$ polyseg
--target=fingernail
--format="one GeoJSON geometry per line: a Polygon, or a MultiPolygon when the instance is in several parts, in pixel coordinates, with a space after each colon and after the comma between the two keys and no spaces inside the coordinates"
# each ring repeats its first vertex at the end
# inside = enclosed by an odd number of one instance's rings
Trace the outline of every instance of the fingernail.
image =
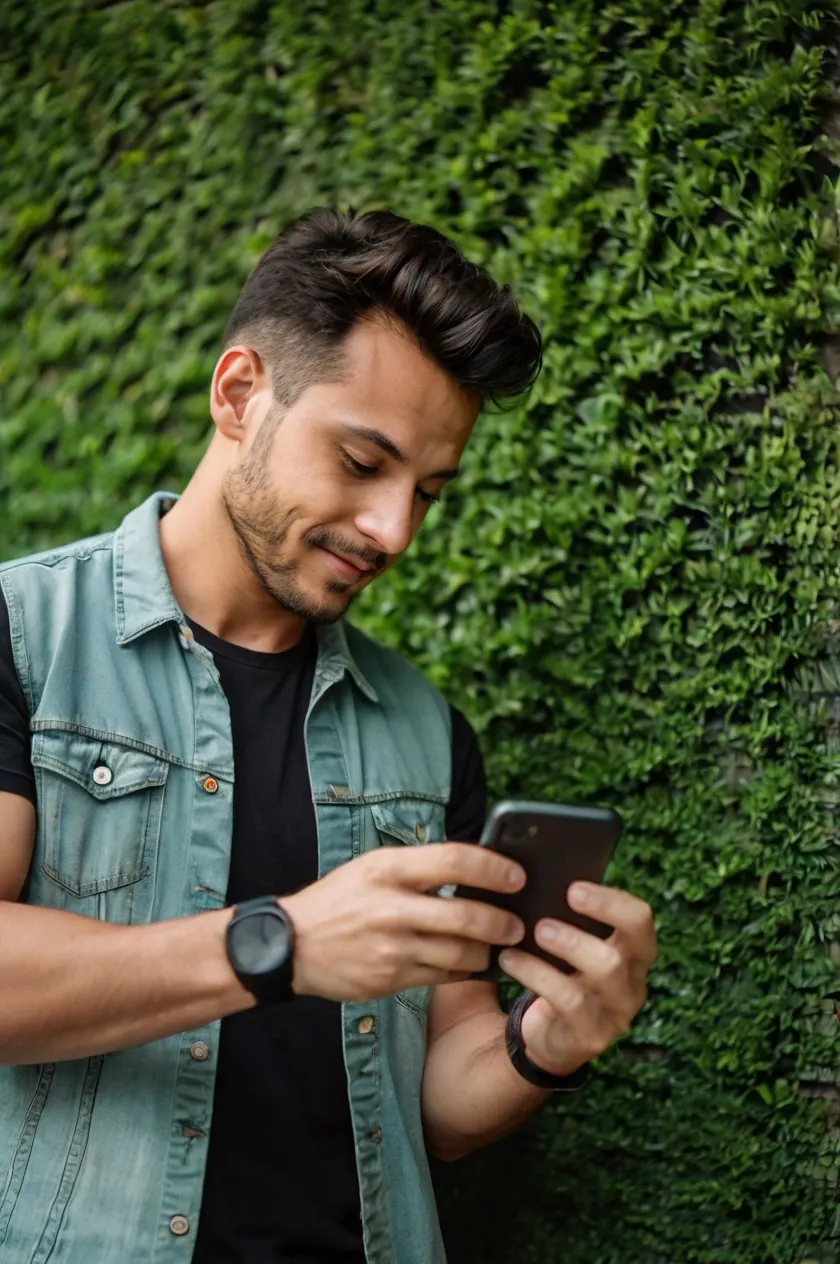
{"type": "Polygon", "coordinates": [[[508,885],[513,889],[517,889],[524,885],[526,878],[524,870],[519,865],[514,865],[509,868],[507,874],[508,885]]]}
{"type": "Polygon", "coordinates": [[[572,884],[569,889],[568,896],[578,908],[585,907],[589,902],[589,893],[586,888],[578,884],[572,884]]]}
{"type": "Polygon", "coordinates": [[[561,936],[561,928],[557,923],[551,922],[540,922],[539,935],[542,940],[550,942],[557,942],[561,936]]]}
{"type": "Polygon", "coordinates": [[[498,960],[503,971],[509,972],[513,964],[513,958],[512,954],[506,951],[502,951],[499,955],[498,960]]]}

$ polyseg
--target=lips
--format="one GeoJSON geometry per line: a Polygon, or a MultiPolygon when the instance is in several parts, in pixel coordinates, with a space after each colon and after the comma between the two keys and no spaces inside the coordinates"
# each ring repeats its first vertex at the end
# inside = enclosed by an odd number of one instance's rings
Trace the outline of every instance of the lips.
{"type": "Polygon", "coordinates": [[[324,550],[338,568],[341,568],[343,572],[347,577],[356,578],[371,574],[374,569],[372,566],[364,566],[344,555],[325,548],[324,550]]]}

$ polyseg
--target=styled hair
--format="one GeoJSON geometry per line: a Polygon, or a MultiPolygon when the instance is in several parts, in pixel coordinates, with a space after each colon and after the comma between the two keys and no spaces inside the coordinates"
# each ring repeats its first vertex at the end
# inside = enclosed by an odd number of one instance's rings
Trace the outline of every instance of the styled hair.
{"type": "Polygon", "coordinates": [[[465,259],[458,247],[440,232],[384,210],[361,213],[315,208],[285,228],[261,257],[242,290],[225,329],[224,346],[246,341],[261,355],[270,372],[275,395],[287,408],[309,384],[341,378],[341,342],[361,319],[379,317],[396,320],[410,331],[420,348],[466,391],[495,404],[520,396],[534,383],[541,366],[541,338],[535,323],[521,311],[509,287],[497,284],[485,269],[465,259]]]}

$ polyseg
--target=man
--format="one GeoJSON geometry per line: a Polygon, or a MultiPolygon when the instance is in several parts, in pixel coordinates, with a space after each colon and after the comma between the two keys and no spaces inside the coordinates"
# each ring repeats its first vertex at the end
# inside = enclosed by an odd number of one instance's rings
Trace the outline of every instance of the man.
{"type": "Polygon", "coordinates": [[[0,1258],[19,1264],[139,1261],[431,1264],[444,1260],[425,1152],[453,1159],[513,1129],[625,1029],[642,1003],[655,946],[650,909],[629,894],[590,885],[571,889],[572,904],[616,928],[607,943],[557,922],[540,927],[541,942],[578,968],[573,977],[515,949],[524,927],[491,905],[434,894],[449,883],[512,891],[524,877],[508,860],[472,845],[482,828],[485,783],[470,727],[410,666],[341,621],[353,597],[406,550],[443,486],[454,477],[483,400],[521,393],[539,369],[539,334],[511,297],[439,234],[383,211],[356,217],[316,210],[280,234],[246,284],[232,315],[210,390],[215,436],[181,500],[156,495],[115,532],[3,567],[0,642],[0,1164],[0,1258]],[[487,965],[490,944],[506,945],[503,966],[531,992],[507,1026],[492,986],[469,978],[487,965]]]}

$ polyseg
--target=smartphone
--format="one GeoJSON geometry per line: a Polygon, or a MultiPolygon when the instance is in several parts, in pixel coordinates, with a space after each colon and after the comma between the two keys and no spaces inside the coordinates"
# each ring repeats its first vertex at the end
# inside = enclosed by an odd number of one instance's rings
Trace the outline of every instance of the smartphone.
{"type": "MultiPolygon", "coordinates": [[[[525,937],[516,947],[539,957],[567,973],[573,973],[572,966],[542,949],[534,940],[534,930],[540,920],[547,917],[567,922],[602,938],[608,938],[614,928],[572,910],[568,905],[566,895],[571,882],[582,880],[598,883],[602,880],[622,830],[622,820],[611,808],[577,807],[540,802],[506,801],[497,805],[488,817],[480,843],[516,860],[526,870],[527,880],[522,890],[510,895],[462,886],[454,893],[459,897],[476,899],[508,910],[520,917],[526,928],[525,937]]],[[[503,972],[497,962],[501,947],[492,946],[490,969],[474,975],[475,979],[499,980],[503,972]]]]}

